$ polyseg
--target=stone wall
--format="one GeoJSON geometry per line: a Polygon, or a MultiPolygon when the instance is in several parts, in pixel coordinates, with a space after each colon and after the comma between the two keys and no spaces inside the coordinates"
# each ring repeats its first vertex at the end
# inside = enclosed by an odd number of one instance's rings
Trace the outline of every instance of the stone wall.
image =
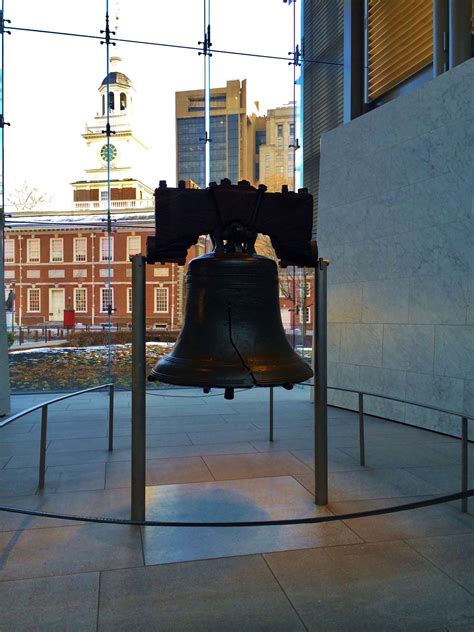
{"type": "MultiPolygon", "coordinates": [[[[474,159],[474,63],[472,59],[428,83],[347,124],[330,131],[322,137],[318,237],[321,255],[332,260],[328,270],[329,385],[374,392],[474,415],[474,229],[473,225],[474,159]]],[[[367,398],[367,411],[377,415],[458,435],[461,424],[457,419],[411,406],[367,398]]],[[[357,396],[330,390],[330,403],[355,409],[357,396]]]]}

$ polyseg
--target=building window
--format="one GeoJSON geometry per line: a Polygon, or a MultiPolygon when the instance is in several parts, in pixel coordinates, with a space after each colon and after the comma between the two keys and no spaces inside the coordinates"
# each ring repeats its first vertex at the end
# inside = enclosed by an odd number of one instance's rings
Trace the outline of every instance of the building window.
{"type": "Polygon", "coordinates": [[[277,127],[277,146],[283,146],[283,124],[278,124],[277,127]]]}
{"type": "Polygon", "coordinates": [[[295,125],[294,123],[290,123],[289,126],[289,145],[290,147],[294,147],[295,145],[295,125]]]}
{"type": "Polygon", "coordinates": [[[132,255],[140,254],[141,250],[141,236],[127,236],[127,261],[132,255]]]}
{"type": "Polygon", "coordinates": [[[125,93],[121,92],[123,93],[120,93],[120,110],[122,111],[126,109],[127,98],[125,93]]]}
{"type": "Polygon", "coordinates": [[[164,313],[168,312],[168,295],[169,291],[168,288],[155,288],[154,292],[155,298],[155,313],[164,313]]]}
{"type": "Polygon", "coordinates": [[[101,288],[101,294],[100,309],[101,313],[109,313],[109,304],[112,312],[114,308],[114,303],[113,288],[107,288],[103,287],[105,288],[101,288]]]}
{"type": "Polygon", "coordinates": [[[36,288],[30,288],[27,292],[27,298],[28,312],[36,313],[40,313],[40,289],[36,288]]]}
{"type": "Polygon", "coordinates": [[[63,238],[51,238],[50,241],[50,262],[63,262],[63,238]]]}
{"type": "Polygon", "coordinates": [[[5,239],[4,244],[4,259],[5,263],[13,263],[15,258],[14,255],[14,239],[5,239]]]}
{"type": "Polygon", "coordinates": [[[113,92],[111,91],[110,90],[108,97],[109,95],[109,100],[108,98],[109,104],[109,110],[111,113],[114,109],[115,96],[113,92]]]}
{"type": "Polygon", "coordinates": [[[74,308],[76,312],[81,313],[87,313],[87,288],[74,288],[74,308]]]}
{"type": "Polygon", "coordinates": [[[114,248],[113,237],[101,237],[100,240],[100,261],[105,262],[109,261],[113,261],[114,248]]]}
{"type": "Polygon", "coordinates": [[[127,313],[131,313],[132,311],[132,287],[127,287],[127,302],[126,309],[127,313]]]}
{"type": "Polygon", "coordinates": [[[87,257],[87,238],[74,238],[74,262],[81,262],[86,261],[87,257]]]}
{"type": "Polygon", "coordinates": [[[108,197],[108,190],[104,190],[106,191],[100,191],[100,200],[104,202],[107,202],[109,198],[108,197]]]}
{"type": "Polygon", "coordinates": [[[40,262],[40,240],[36,238],[32,238],[27,240],[27,261],[33,263],[40,262]]]}

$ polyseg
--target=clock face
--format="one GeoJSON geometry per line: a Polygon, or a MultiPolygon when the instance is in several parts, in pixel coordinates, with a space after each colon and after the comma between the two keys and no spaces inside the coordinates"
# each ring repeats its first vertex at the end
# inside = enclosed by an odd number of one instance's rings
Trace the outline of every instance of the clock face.
{"type": "Polygon", "coordinates": [[[104,162],[116,160],[115,159],[117,156],[117,150],[115,146],[111,144],[105,144],[107,145],[103,145],[100,151],[100,155],[102,159],[104,162]]]}

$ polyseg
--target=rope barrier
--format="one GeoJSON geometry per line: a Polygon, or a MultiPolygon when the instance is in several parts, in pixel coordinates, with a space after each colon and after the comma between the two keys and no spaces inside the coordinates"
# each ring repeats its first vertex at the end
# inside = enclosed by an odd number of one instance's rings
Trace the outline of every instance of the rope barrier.
{"type": "Polygon", "coordinates": [[[415,502],[379,509],[335,515],[281,520],[241,521],[218,522],[174,521],[159,521],[149,520],[139,521],[114,518],[81,516],[38,511],[4,506],[0,506],[0,511],[40,517],[91,523],[126,525],[132,526],[201,528],[206,527],[252,527],[275,526],[315,524],[361,518],[381,515],[428,507],[474,496],[474,488],[466,491],[415,502]]]}

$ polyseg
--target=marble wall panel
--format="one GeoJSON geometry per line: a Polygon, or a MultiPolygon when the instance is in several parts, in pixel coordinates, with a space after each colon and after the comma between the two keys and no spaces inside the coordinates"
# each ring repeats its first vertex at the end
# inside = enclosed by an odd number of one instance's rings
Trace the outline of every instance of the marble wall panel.
{"type": "Polygon", "coordinates": [[[430,134],[425,134],[421,136],[413,138],[401,144],[393,146],[391,152],[390,186],[395,189],[401,187],[420,181],[426,180],[443,174],[443,170],[440,170],[438,162],[434,163],[431,157],[431,150],[432,140],[430,134]]]}
{"type": "MultiPolygon", "coordinates": [[[[464,380],[464,386],[463,403],[462,412],[463,412],[469,415],[474,416],[474,380],[464,380]]],[[[474,420],[469,423],[474,427],[474,420]]]]}
{"type": "MultiPolygon", "coordinates": [[[[474,176],[474,59],[465,63],[351,122],[333,130],[322,138],[318,242],[321,255],[332,260],[328,273],[330,334],[332,354],[331,378],[335,384],[410,399],[457,410],[474,410],[474,176]]],[[[405,405],[368,399],[368,412],[428,428],[459,435],[459,421],[443,414],[405,405]]],[[[357,408],[357,397],[332,390],[329,400],[336,405],[357,408]]]]}
{"type": "Polygon", "coordinates": [[[332,322],[346,323],[349,322],[361,322],[362,300],[362,285],[351,283],[353,284],[330,284],[328,288],[328,320],[332,322]]]}
{"type": "Polygon", "coordinates": [[[408,371],[417,371],[431,373],[433,372],[435,338],[433,326],[425,325],[386,324],[383,328],[383,367],[408,371]]]}
{"type": "Polygon", "coordinates": [[[341,324],[341,341],[340,362],[378,367],[382,367],[383,326],[374,324],[341,324]]]}
{"type": "Polygon", "coordinates": [[[443,376],[457,377],[463,379],[474,379],[474,326],[469,325],[465,326],[435,326],[435,343],[434,370],[435,374],[443,376]]]}
{"type": "Polygon", "coordinates": [[[407,400],[416,402],[425,403],[437,407],[452,411],[459,411],[459,402],[463,399],[464,381],[460,379],[443,376],[413,372],[408,372],[406,376],[406,396],[407,400]]]}
{"type": "Polygon", "coordinates": [[[409,281],[409,323],[438,324],[466,324],[469,301],[469,276],[465,274],[452,275],[420,276],[412,277],[409,281]]]}
{"type": "Polygon", "coordinates": [[[339,362],[340,356],[341,328],[341,324],[328,322],[327,339],[327,350],[328,362],[339,362]]]}
{"type": "Polygon", "coordinates": [[[407,283],[399,279],[392,279],[385,281],[381,281],[367,282],[362,285],[362,322],[367,323],[392,323],[397,324],[409,322],[409,287],[407,283]]]}

